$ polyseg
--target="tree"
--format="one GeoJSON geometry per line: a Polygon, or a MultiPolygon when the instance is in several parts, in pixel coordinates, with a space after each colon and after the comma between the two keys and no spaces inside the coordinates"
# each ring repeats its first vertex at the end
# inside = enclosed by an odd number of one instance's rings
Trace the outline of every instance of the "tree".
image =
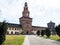
{"type": "Polygon", "coordinates": [[[51,33],[49,29],[47,28],[46,27],[45,33],[48,39],[50,37],[51,33]]]}
{"type": "Polygon", "coordinates": [[[58,36],[60,37],[60,24],[57,26],[56,26],[55,30],[58,36]]]}
{"type": "Polygon", "coordinates": [[[7,32],[7,26],[5,22],[5,20],[2,24],[1,26],[0,24],[0,45],[2,45],[2,44],[5,40],[6,30],[7,32]]]}
{"type": "Polygon", "coordinates": [[[37,33],[38,37],[40,35],[40,31],[38,29],[37,33]]]}
{"type": "Polygon", "coordinates": [[[44,30],[41,31],[41,36],[44,36],[44,30]]]}

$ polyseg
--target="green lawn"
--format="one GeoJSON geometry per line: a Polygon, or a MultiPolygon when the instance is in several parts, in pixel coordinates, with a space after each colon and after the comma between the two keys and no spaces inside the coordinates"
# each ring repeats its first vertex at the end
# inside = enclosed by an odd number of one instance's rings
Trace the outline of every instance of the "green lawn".
{"type": "Polygon", "coordinates": [[[21,35],[8,35],[7,34],[6,39],[3,45],[22,45],[22,44],[24,40],[25,36],[21,35]]]}
{"type": "MultiPolygon", "coordinates": [[[[52,35],[48,38],[50,39],[59,41],[60,39],[60,37],[55,35],[52,35]]],[[[44,38],[47,38],[47,36],[44,36],[44,38]]]]}

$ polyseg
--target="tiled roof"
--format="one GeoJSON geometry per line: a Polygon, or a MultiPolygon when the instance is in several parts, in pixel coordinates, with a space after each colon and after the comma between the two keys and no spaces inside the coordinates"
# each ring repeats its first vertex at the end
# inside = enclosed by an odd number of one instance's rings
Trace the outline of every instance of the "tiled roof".
{"type": "Polygon", "coordinates": [[[33,26],[31,27],[38,28],[46,28],[48,27],[37,26],[33,26]]]}
{"type": "MultiPolygon", "coordinates": [[[[19,28],[22,28],[22,25],[18,24],[10,23],[6,23],[7,25],[7,27],[19,28]]],[[[2,23],[3,22],[0,22],[0,26],[2,23]]]]}
{"type": "Polygon", "coordinates": [[[18,28],[22,28],[23,27],[19,24],[7,23],[6,23],[8,27],[12,27],[16,28],[14,27],[18,28]]]}

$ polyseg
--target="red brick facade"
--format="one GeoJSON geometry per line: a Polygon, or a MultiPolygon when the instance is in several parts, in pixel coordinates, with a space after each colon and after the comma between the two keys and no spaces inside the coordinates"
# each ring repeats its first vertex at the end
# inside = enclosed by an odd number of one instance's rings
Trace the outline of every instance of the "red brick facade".
{"type": "Polygon", "coordinates": [[[32,32],[32,18],[29,17],[29,13],[28,9],[27,2],[25,2],[24,9],[22,13],[22,17],[19,19],[20,23],[22,25],[23,31],[22,29],[23,34],[31,34],[32,32]]]}

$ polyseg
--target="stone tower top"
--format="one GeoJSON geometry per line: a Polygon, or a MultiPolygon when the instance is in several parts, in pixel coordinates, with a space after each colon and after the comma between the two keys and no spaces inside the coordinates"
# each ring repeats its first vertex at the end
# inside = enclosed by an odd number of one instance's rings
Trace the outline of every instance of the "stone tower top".
{"type": "Polygon", "coordinates": [[[25,2],[24,7],[24,9],[22,13],[23,17],[29,17],[29,13],[28,9],[27,2],[25,2]]]}
{"type": "Polygon", "coordinates": [[[25,2],[25,6],[27,6],[27,2],[25,2]]]}

